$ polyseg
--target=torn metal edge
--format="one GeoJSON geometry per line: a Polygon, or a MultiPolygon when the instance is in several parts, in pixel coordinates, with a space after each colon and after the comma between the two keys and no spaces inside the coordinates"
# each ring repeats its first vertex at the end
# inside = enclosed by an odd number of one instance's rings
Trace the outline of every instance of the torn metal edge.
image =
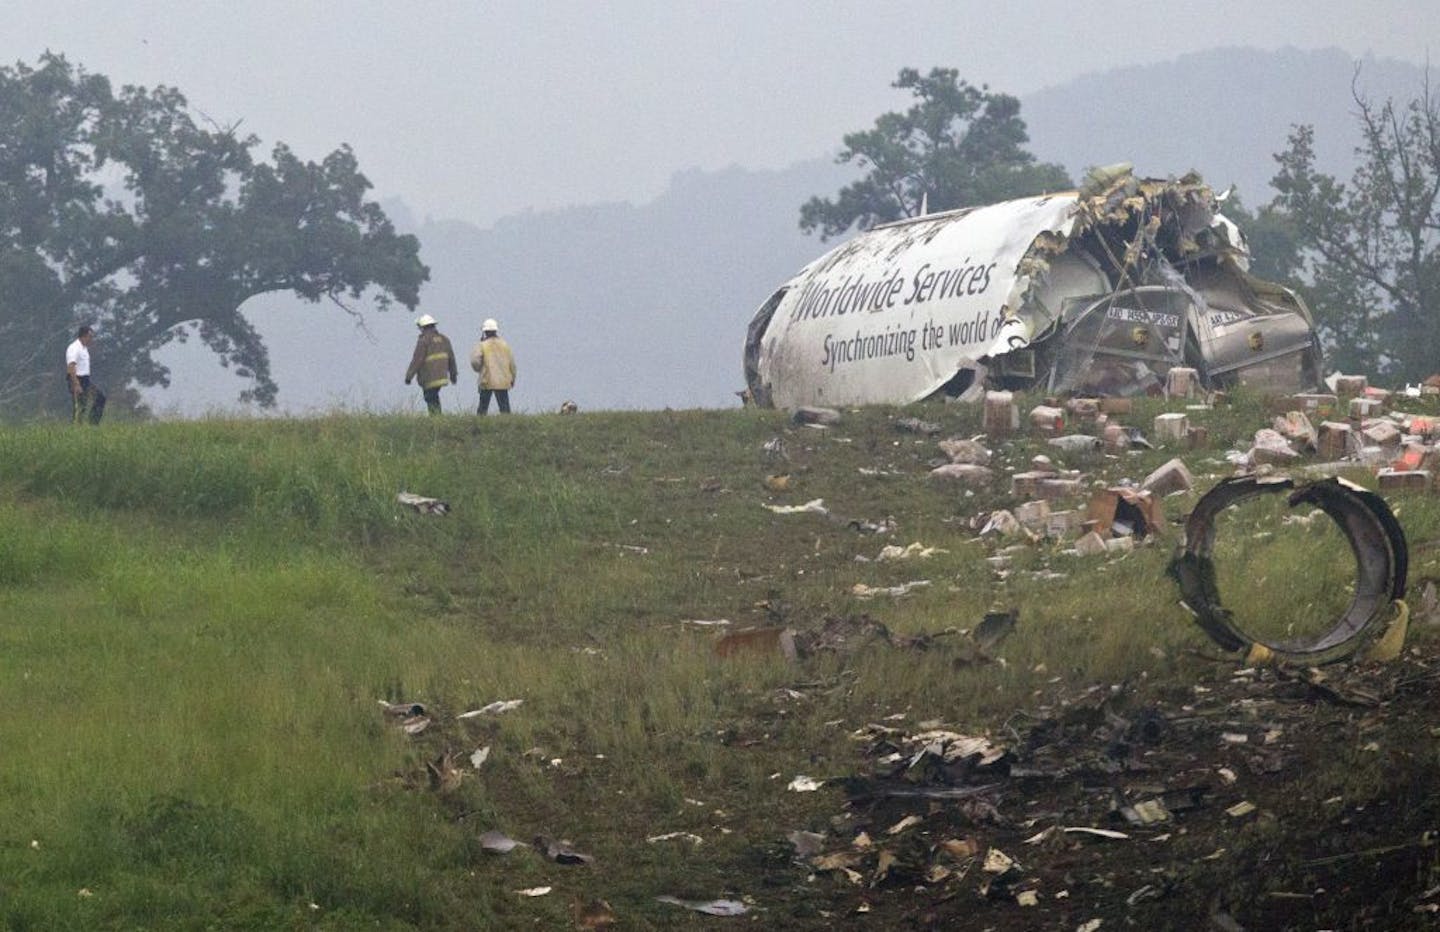
{"type": "Polygon", "coordinates": [[[1222,648],[1233,652],[1258,643],[1280,657],[1314,664],[1340,661],[1353,655],[1378,632],[1394,601],[1404,598],[1408,568],[1408,550],[1403,530],[1383,498],[1343,479],[1333,478],[1297,485],[1291,478],[1247,476],[1223,480],[1203,496],[1187,520],[1184,546],[1166,570],[1179,585],[1184,605],[1195,615],[1197,624],[1222,648]],[[1350,604],[1326,631],[1315,637],[1272,642],[1249,635],[1220,601],[1213,558],[1216,515],[1231,505],[1255,496],[1289,492],[1288,505],[1311,504],[1326,512],[1347,538],[1356,560],[1356,587],[1350,604]]]}

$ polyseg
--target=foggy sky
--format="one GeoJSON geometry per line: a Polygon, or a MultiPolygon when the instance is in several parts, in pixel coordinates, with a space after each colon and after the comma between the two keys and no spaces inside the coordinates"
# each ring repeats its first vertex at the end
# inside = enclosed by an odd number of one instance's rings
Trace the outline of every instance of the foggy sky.
{"type": "Polygon", "coordinates": [[[869,126],[877,114],[907,103],[889,84],[900,67],[954,66],[966,79],[1020,96],[1095,70],[1163,61],[1215,46],[1324,48],[1425,63],[1432,37],[1440,36],[1440,4],[1432,0],[1369,0],[1365,3],[1213,0],[1202,4],[1123,0],[1016,0],[994,3],[734,0],[730,2],[374,2],[200,2],[49,0],[1,4],[0,59],[31,62],[47,48],[119,83],[171,84],[214,121],[260,135],[265,146],[284,140],[304,158],[318,158],[343,141],[352,145],[379,198],[402,198],[418,215],[488,224],[513,212],[606,201],[644,202],[658,194],[677,169],[778,168],[837,150],[842,134],[869,126]]]}

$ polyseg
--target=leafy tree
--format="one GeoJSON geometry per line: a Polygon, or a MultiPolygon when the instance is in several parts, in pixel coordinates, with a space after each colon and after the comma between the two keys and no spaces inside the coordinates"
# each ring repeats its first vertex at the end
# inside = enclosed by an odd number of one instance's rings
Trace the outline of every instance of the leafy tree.
{"type": "Polygon", "coordinates": [[[1440,103],[1432,97],[1428,80],[1420,97],[1398,105],[1389,98],[1381,105],[1354,93],[1362,142],[1356,151],[1360,161],[1348,185],[1316,170],[1313,127],[1298,125],[1288,139],[1288,150],[1275,156],[1280,167],[1272,183],[1277,192],[1271,208],[1297,233],[1307,295],[1333,363],[1342,369],[1414,381],[1440,370],[1440,103]]]}
{"type": "Polygon", "coordinates": [[[867,171],[863,178],[842,188],[834,199],[813,197],[801,207],[800,228],[807,233],[819,231],[822,239],[842,235],[856,225],[865,230],[877,224],[919,215],[924,203],[931,212],[982,204],[1072,187],[1068,174],[1057,164],[1039,163],[1024,147],[1028,139],[1018,99],[961,81],[955,69],[934,68],[923,77],[915,68],[904,68],[892,86],[912,93],[915,103],[906,111],[881,114],[872,129],[846,135],[837,163],[854,163],[867,171]]]}
{"type": "Polygon", "coordinates": [[[193,116],[184,97],[174,88],[111,87],[110,82],[47,52],[33,68],[23,63],[0,70],[0,374],[0,409],[32,411],[66,403],[59,372],[64,348],[80,322],[97,326],[98,375],[115,401],[137,406],[139,387],[169,385],[169,372],[153,355],[169,343],[197,336],[226,366],[251,382],[239,398],[272,407],[277,393],[263,340],[241,311],[248,298],[288,290],[312,302],[330,301],[358,319],[360,298],[369,296],[382,311],[396,301],[413,309],[429,270],[419,261],[416,237],[397,234],[381,207],[365,198],[370,187],[349,147],[342,146],[318,162],[304,161],[280,143],[265,162],[251,155],[259,139],[193,116]]]}

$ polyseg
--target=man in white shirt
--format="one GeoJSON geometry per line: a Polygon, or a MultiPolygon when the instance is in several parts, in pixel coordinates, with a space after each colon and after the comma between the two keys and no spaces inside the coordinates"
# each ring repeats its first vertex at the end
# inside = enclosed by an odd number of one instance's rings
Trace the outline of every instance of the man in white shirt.
{"type": "Polygon", "coordinates": [[[93,339],[93,328],[84,324],[77,330],[77,338],[67,347],[65,356],[67,377],[73,404],[73,418],[76,425],[88,420],[92,424],[98,424],[103,416],[106,399],[98,387],[92,384],[89,347],[93,339]]]}

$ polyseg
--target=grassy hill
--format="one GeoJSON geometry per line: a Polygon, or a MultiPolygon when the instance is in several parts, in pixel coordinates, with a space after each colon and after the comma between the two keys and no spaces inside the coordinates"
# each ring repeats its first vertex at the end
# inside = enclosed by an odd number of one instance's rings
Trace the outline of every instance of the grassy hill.
{"type": "MultiPolygon", "coordinates": [[[[997,480],[974,490],[930,478],[938,440],[896,428],[905,415],[939,422],[942,437],[978,434],[978,411],[960,406],[855,410],[829,431],[793,426],[780,412],[734,411],[116,424],[93,430],[40,426],[0,430],[0,702],[0,926],[7,928],[602,928],[697,928],[754,919],[767,928],[829,928],[861,911],[875,928],[969,920],[995,928],[1074,928],[1091,917],[1132,917],[1149,929],[1218,905],[1251,922],[1279,903],[1270,890],[1308,878],[1301,921],[1343,923],[1372,915],[1410,920],[1436,875],[1434,776],[1433,708],[1416,688],[1435,656],[1432,630],[1418,619],[1402,663],[1332,675],[1367,677],[1376,706],[1281,701],[1298,674],[1237,671],[1192,623],[1163,572],[1193,493],[1166,500],[1172,525],[1159,542],[1108,558],[1066,555],[1063,545],[980,539],[972,520],[1014,502],[1006,476],[1045,453],[1097,481],[1140,477],[1179,452],[1199,477],[1230,473],[1220,454],[1269,420],[1258,399],[1190,415],[1210,428],[1211,448],[1068,457],[1029,433],[995,444],[997,480]],[[943,729],[1035,751],[1039,724],[1052,723],[1048,746],[1078,748],[1144,708],[1162,728],[1145,784],[1172,789],[1206,773],[1214,802],[1160,830],[1129,828],[1094,800],[1138,792],[1130,765],[1003,789],[985,801],[878,795],[869,781],[919,733],[943,729]],[[856,635],[791,663],[764,643],[720,657],[717,621],[856,635]],[[1358,848],[1393,848],[1384,894],[1349,861],[1304,868],[1367,813],[1391,813],[1358,848]],[[1220,736],[1248,730],[1233,717],[1279,729],[1285,764],[1251,772],[1214,756],[1252,750],[1220,736]],[[1022,861],[1040,890],[1038,910],[998,894],[978,861],[993,846],[1022,861]],[[994,607],[1019,610],[1015,634],[987,651],[962,635],[994,607]],[[1126,830],[1126,841],[1023,845],[1036,832],[1079,824],[1126,830]],[[716,920],[655,898],[744,900],[750,919],[716,920]],[[446,500],[448,515],[422,516],[395,503],[401,489],[446,500]],[[590,863],[556,864],[529,843],[566,840],[590,863]],[[845,855],[825,868],[788,840],[793,831],[815,832],[819,854],[845,855]],[[939,547],[929,558],[877,560],[884,545],[939,547]],[[776,514],[761,506],[819,499],[829,513],[776,514]],[[1178,872],[1159,895],[1126,900],[1162,868],[1178,872]],[[524,843],[505,856],[483,850],[487,830],[524,843]],[[1261,815],[1243,824],[1224,812],[1236,800],[1254,800],[1261,815]],[[924,581],[903,598],[855,591],[924,581]],[[425,706],[422,718],[393,714],[382,703],[425,706]],[[788,788],[801,775],[828,782],[813,793],[788,788]],[[461,717],[505,699],[519,706],[461,717]],[[1347,897],[1327,869],[1359,888],[1347,897]]],[[[1220,557],[1229,605],[1279,632],[1316,624],[1349,598],[1350,558],[1337,532],[1259,512],[1238,517],[1220,557]]],[[[1440,576],[1440,508],[1434,495],[1392,498],[1413,544],[1411,579],[1440,576]]],[[[1145,400],[1130,422],[1147,425],[1164,404],[1145,400]]]]}

